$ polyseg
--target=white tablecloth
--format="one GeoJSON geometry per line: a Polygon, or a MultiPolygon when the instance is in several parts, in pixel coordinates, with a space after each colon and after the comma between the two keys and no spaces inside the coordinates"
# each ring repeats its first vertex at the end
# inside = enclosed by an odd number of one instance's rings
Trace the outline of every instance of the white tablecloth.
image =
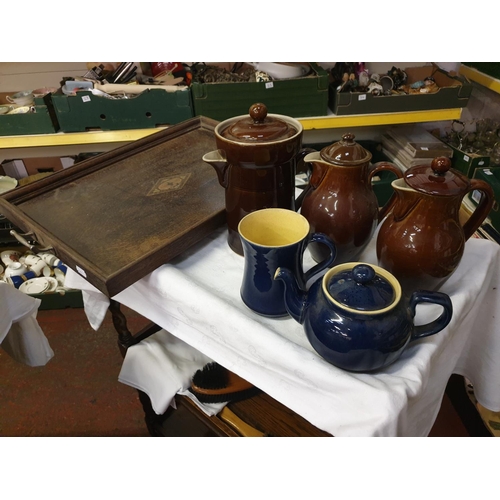
{"type": "MultiPolygon", "coordinates": [[[[435,335],[410,344],[398,361],[377,373],[349,373],[327,363],[310,346],[300,325],[291,318],[269,319],[253,313],[240,300],[239,291],[243,269],[243,258],[228,249],[224,227],[174,260],[158,269],[114,297],[119,302],[147,317],[188,345],[192,369],[203,364],[203,356],[192,354],[198,351],[248,380],[323,430],[337,436],[426,436],[433,427],[450,374],[465,375],[474,385],[476,397],[482,405],[494,411],[500,411],[500,328],[496,317],[500,308],[500,246],[485,240],[468,240],[461,265],[440,291],[450,294],[455,312],[449,326],[435,335]]],[[[169,371],[176,368],[168,353],[168,340],[153,337],[129,349],[119,379],[150,394],[157,413],[167,408],[172,396],[161,389],[166,380],[159,377],[163,356],[169,371]],[[148,369],[154,358],[156,369],[148,369]]],[[[68,270],[66,285],[84,290],[85,307],[90,322],[96,330],[107,312],[108,299],[74,272],[68,270]]],[[[433,305],[419,305],[415,322],[422,324],[435,318],[441,309],[433,305]]],[[[360,260],[376,264],[375,237],[360,260]]],[[[306,267],[313,262],[306,255],[306,267]]]]}
{"type": "Polygon", "coordinates": [[[41,301],[25,294],[9,284],[0,281],[0,343],[2,348],[15,359],[30,366],[43,366],[54,356],[53,352],[45,335],[39,325],[36,318],[41,301]]]}

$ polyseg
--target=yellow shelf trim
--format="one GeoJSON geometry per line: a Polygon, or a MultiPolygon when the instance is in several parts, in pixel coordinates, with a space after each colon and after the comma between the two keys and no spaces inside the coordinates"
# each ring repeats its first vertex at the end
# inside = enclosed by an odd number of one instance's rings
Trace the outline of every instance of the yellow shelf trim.
{"type": "Polygon", "coordinates": [[[500,94],[500,81],[488,75],[468,66],[461,65],[460,70],[460,74],[466,77],[470,80],[475,82],[495,92],[500,94]]]}
{"type": "Polygon", "coordinates": [[[362,127],[369,126],[407,124],[410,123],[418,123],[438,121],[444,121],[460,119],[462,110],[461,108],[445,109],[395,113],[383,113],[356,115],[316,117],[310,118],[298,118],[305,130],[309,130],[335,128],[362,127]]]}
{"type": "MultiPolygon", "coordinates": [[[[332,115],[320,117],[312,117],[298,118],[305,130],[311,130],[390,125],[452,120],[461,118],[461,108],[445,109],[397,113],[384,113],[342,116],[332,115]]],[[[162,128],[107,131],[97,131],[32,135],[18,136],[0,136],[0,149],[32,148],[37,147],[67,146],[95,144],[131,142],[155,133],[166,128],[162,128]]]]}

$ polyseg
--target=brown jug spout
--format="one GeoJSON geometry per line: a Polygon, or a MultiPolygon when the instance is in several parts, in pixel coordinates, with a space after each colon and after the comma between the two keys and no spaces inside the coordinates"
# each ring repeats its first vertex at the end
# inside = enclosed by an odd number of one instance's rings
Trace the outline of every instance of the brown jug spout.
{"type": "Polygon", "coordinates": [[[213,166],[217,173],[218,178],[219,182],[222,187],[227,188],[228,186],[228,170],[229,164],[227,160],[226,153],[223,149],[218,149],[204,155],[202,159],[207,163],[213,166]]]}
{"type": "Polygon", "coordinates": [[[321,159],[321,155],[320,152],[313,151],[307,153],[303,160],[305,164],[310,164],[314,166],[311,170],[310,178],[309,183],[311,187],[315,189],[318,188],[327,172],[329,167],[329,163],[321,159]]]}

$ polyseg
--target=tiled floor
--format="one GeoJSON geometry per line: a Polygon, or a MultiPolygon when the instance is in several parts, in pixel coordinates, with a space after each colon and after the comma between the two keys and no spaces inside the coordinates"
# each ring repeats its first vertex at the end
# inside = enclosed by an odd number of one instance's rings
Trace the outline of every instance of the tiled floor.
{"type": "MultiPolygon", "coordinates": [[[[109,315],[97,333],[88,324],[83,309],[69,308],[62,310],[43,310],[38,312],[38,319],[55,353],[54,358],[44,367],[31,368],[16,362],[0,349],[0,436],[148,436],[143,411],[136,390],[117,381],[122,360],[117,344],[117,337],[109,315]]],[[[453,406],[449,398],[445,397],[440,413],[430,435],[434,437],[466,437],[470,435],[453,406]]],[[[125,308],[130,331],[136,331],[146,324],[145,319],[125,308]]]]}

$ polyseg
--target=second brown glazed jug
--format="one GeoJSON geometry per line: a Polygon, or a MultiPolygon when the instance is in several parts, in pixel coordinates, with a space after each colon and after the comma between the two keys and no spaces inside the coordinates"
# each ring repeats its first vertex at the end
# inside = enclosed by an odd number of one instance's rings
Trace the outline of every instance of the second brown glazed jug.
{"type": "Polygon", "coordinates": [[[397,195],[394,205],[387,217],[381,224],[376,243],[377,254],[379,265],[391,272],[400,282],[406,295],[417,289],[436,290],[451,276],[458,266],[462,258],[466,241],[472,236],[491,210],[494,200],[493,190],[489,184],[479,179],[469,179],[458,171],[451,168],[451,159],[444,157],[437,157],[428,165],[420,165],[409,168],[402,179],[395,180],[392,184],[397,195]],[[482,194],[481,201],[464,224],[460,217],[460,210],[463,198],[470,192],[475,190],[482,194]]]}
{"type": "MultiPolygon", "coordinates": [[[[392,197],[380,210],[377,198],[371,183],[373,176],[382,171],[391,171],[400,179],[403,173],[397,166],[389,162],[369,163],[373,155],[354,140],[355,136],[350,133],[345,133],[340,141],[324,148],[319,152],[313,152],[306,155],[304,161],[312,165],[312,171],[306,193],[302,199],[301,213],[309,221],[312,231],[327,234],[335,244],[337,249],[336,264],[355,261],[370,241],[379,222],[385,216],[387,209],[392,202],[392,197]]],[[[311,256],[318,262],[324,260],[326,251],[321,245],[310,244],[311,256]]]]}
{"type": "Polygon", "coordinates": [[[266,208],[282,208],[295,210],[295,177],[297,164],[310,149],[301,151],[303,128],[299,121],[283,115],[268,114],[266,106],[260,102],[250,106],[249,115],[231,118],[220,123],[215,127],[215,138],[218,149],[204,155],[203,160],[213,166],[217,173],[219,182],[225,189],[226,211],[228,230],[228,244],[237,254],[244,255],[238,229],[238,225],[241,219],[253,211],[266,208]]]}

